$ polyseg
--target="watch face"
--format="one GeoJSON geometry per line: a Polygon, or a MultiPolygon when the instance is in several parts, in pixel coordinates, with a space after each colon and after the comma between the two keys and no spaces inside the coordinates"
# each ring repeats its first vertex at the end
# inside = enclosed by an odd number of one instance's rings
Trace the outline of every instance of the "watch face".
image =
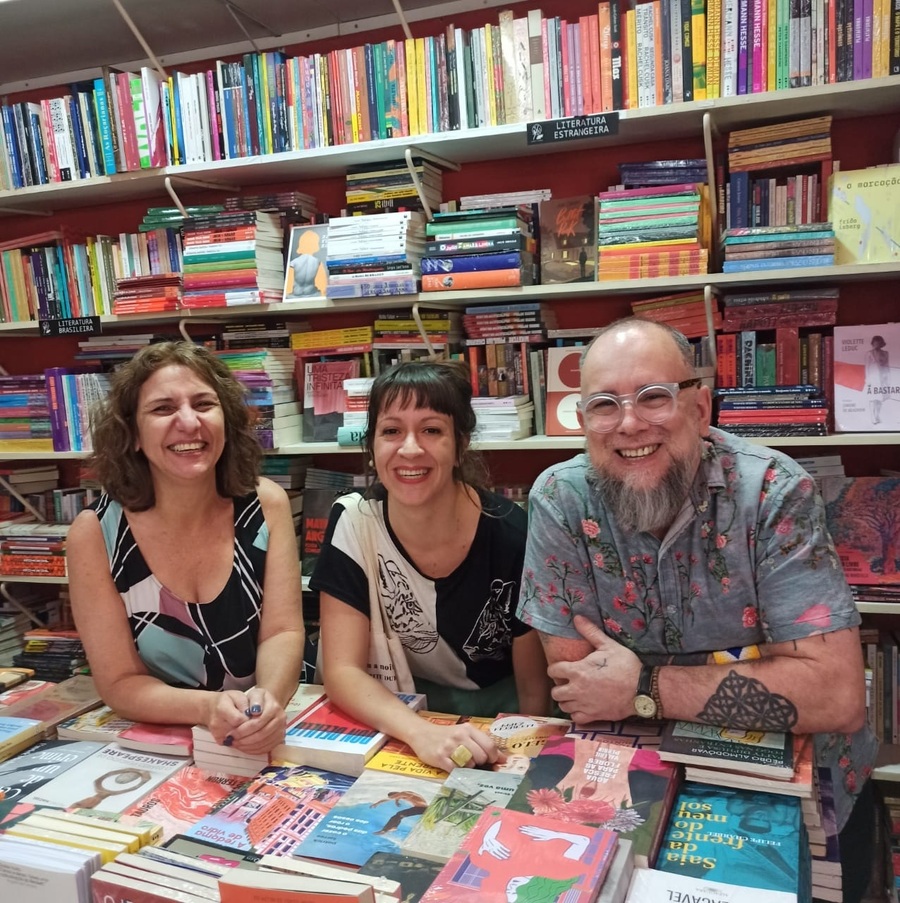
{"type": "Polygon", "coordinates": [[[656,716],[657,707],[652,697],[647,695],[638,695],[634,697],[633,704],[637,715],[643,718],[652,718],[656,716]]]}

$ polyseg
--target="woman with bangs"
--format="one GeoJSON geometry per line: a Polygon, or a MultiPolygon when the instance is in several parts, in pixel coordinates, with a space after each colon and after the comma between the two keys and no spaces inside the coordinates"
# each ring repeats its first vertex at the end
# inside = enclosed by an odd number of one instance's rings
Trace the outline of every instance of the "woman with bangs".
{"type": "Polygon", "coordinates": [[[371,726],[409,744],[421,760],[442,769],[495,762],[499,753],[489,736],[470,724],[438,725],[421,719],[366,671],[370,632],[370,581],[375,581],[382,605],[395,633],[400,636],[417,691],[427,693],[429,710],[492,717],[500,712],[548,714],[550,686],[540,640],[514,616],[520,586],[528,515],[508,499],[485,489],[485,470],[469,446],[475,425],[468,368],[460,361],[401,362],[377,377],[371,390],[365,444],[372,481],[365,499],[338,499],[332,510],[323,547],[309,586],[320,593],[322,660],[327,694],[339,707],[371,726]],[[374,541],[377,568],[367,564],[358,529],[361,524],[374,541]]]}

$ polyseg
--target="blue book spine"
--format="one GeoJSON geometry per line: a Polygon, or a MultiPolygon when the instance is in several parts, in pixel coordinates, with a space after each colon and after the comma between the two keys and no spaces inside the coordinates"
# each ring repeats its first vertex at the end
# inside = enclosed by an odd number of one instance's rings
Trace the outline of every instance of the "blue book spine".
{"type": "Polygon", "coordinates": [[[98,133],[102,152],[105,175],[113,175],[117,170],[115,152],[112,136],[112,125],[105,81],[102,77],[97,77],[93,83],[94,88],[93,92],[98,124],[98,133]]]}
{"type": "Polygon", "coordinates": [[[9,105],[4,104],[0,113],[2,117],[3,135],[9,161],[13,188],[21,188],[25,186],[22,170],[21,157],[17,143],[13,111],[9,105]]]}
{"type": "Polygon", "coordinates": [[[826,255],[808,255],[800,257],[776,258],[757,259],[733,261],[725,261],[723,265],[723,273],[788,268],[798,268],[828,266],[834,265],[834,254],[826,255]]]}
{"type": "Polygon", "coordinates": [[[66,268],[62,248],[57,246],[47,250],[48,263],[52,268],[52,277],[56,283],[60,309],[60,317],[65,318],[73,317],[72,300],[70,294],[66,268]]]}
{"type": "Polygon", "coordinates": [[[519,268],[526,264],[520,252],[508,252],[510,253],[475,255],[464,255],[444,258],[432,257],[421,258],[421,270],[423,274],[437,274],[453,272],[473,272],[493,270],[519,268]]]}
{"type": "Polygon", "coordinates": [[[738,172],[730,174],[730,228],[738,228],[750,226],[749,187],[749,172],[738,172]]]}
{"type": "Polygon", "coordinates": [[[46,163],[46,149],[44,148],[40,118],[39,106],[35,104],[27,104],[23,111],[26,118],[29,146],[34,164],[35,184],[48,184],[50,180],[46,163]]]}
{"type": "Polygon", "coordinates": [[[86,142],[82,127],[80,112],[77,99],[74,95],[69,95],[69,102],[70,117],[73,131],[75,156],[80,178],[85,178],[91,175],[88,162],[86,142]]]}

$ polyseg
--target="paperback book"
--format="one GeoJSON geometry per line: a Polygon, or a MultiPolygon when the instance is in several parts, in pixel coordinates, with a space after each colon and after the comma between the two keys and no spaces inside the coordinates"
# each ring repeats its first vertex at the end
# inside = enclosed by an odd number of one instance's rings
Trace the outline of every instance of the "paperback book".
{"type": "Polygon", "coordinates": [[[568,903],[593,903],[610,868],[618,840],[615,832],[558,819],[494,807],[490,807],[483,812],[459,848],[446,864],[422,899],[423,903],[469,903],[474,899],[486,903],[506,903],[510,900],[527,900],[531,899],[564,900],[568,903]]]}

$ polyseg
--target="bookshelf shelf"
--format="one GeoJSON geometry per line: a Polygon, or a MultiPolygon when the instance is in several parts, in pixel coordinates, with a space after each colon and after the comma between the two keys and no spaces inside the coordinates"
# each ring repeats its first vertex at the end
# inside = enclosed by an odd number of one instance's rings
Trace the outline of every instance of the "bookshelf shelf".
{"type": "Polygon", "coordinates": [[[25,575],[8,575],[0,574],[0,584],[5,583],[49,584],[60,585],[68,585],[68,577],[31,576],[25,575]]]}

